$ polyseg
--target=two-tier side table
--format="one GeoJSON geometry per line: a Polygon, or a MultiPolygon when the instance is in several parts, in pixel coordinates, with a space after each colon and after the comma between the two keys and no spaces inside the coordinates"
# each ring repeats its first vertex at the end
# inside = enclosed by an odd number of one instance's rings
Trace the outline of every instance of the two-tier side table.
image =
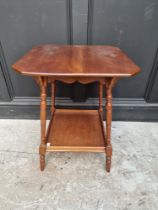
{"type": "Polygon", "coordinates": [[[45,164],[45,156],[46,152],[59,151],[88,152],[106,152],[106,169],[109,173],[111,166],[112,149],[111,140],[112,103],[112,90],[118,79],[135,75],[140,71],[140,68],[118,48],[113,46],[83,45],[50,45],[42,45],[34,48],[14,64],[12,68],[21,73],[30,76],[36,81],[40,88],[41,94],[40,114],[41,124],[41,143],[39,148],[40,160],[40,166],[41,170],[44,170],[45,164]],[[56,90],[55,83],[56,80],[68,83],[73,83],[77,81],[83,84],[90,83],[96,81],[99,83],[99,106],[98,110],[61,109],[56,109],[55,104],[55,94],[56,90]],[[48,128],[46,130],[46,111],[47,105],[46,100],[47,94],[46,88],[49,83],[51,83],[51,88],[52,96],[51,117],[48,128]],[[103,120],[102,98],[104,86],[106,93],[106,129],[104,129],[103,120]]]}

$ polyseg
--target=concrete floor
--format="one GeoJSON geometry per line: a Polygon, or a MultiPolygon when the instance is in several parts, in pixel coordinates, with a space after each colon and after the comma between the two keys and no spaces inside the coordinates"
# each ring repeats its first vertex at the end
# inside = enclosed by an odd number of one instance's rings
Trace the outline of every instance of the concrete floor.
{"type": "Polygon", "coordinates": [[[0,210],[21,210],[25,209],[34,210],[106,210],[158,210],[158,123],[113,122],[112,133],[113,151],[113,163],[111,173],[107,174],[105,171],[105,158],[104,154],[80,153],[49,153],[47,156],[47,163],[45,171],[41,172],[39,169],[38,146],[39,146],[40,124],[39,120],[0,120],[0,210]]]}

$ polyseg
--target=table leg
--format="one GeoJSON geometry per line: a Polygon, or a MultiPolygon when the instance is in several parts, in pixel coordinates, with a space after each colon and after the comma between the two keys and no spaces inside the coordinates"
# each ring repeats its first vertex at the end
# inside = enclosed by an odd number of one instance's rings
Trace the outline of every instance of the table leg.
{"type": "Polygon", "coordinates": [[[102,82],[99,82],[99,111],[102,117],[103,117],[102,114],[103,111],[102,104],[103,90],[103,86],[102,82]]]}
{"type": "Polygon", "coordinates": [[[45,77],[40,77],[39,80],[41,91],[40,98],[41,96],[40,111],[41,128],[41,143],[39,148],[40,160],[40,167],[41,171],[43,171],[45,166],[45,161],[46,145],[46,106],[47,108],[46,99],[46,92],[47,82],[47,78],[45,77]]]}
{"type": "Polygon", "coordinates": [[[117,80],[117,78],[107,78],[105,79],[106,93],[106,171],[109,172],[110,172],[111,166],[112,148],[111,141],[111,129],[112,113],[112,89],[114,85],[117,80]]]}
{"type": "Polygon", "coordinates": [[[51,99],[52,97],[52,102],[51,113],[53,114],[55,110],[55,99],[56,89],[56,85],[54,80],[51,84],[51,91],[52,95],[51,99]]]}

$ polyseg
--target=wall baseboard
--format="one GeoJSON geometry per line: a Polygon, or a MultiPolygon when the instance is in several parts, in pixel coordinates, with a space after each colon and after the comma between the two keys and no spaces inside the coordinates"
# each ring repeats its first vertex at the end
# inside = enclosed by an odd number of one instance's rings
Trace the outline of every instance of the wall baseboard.
{"type": "MultiPolygon", "coordinates": [[[[145,99],[126,99],[114,98],[113,101],[113,120],[116,121],[144,121],[149,122],[158,121],[158,103],[148,103],[143,100],[145,99]]],[[[40,98],[38,97],[16,97],[10,102],[0,102],[0,118],[3,119],[39,119],[39,110],[40,98]]],[[[96,98],[90,98],[85,102],[72,102],[72,100],[68,98],[63,98],[59,97],[61,98],[56,98],[56,107],[59,108],[69,108],[92,109],[96,109],[98,106],[98,99],[96,98]]],[[[51,101],[49,97],[47,101],[48,105],[48,120],[50,115],[49,109],[50,110],[51,101]]],[[[104,120],[105,118],[105,108],[104,110],[104,120]]],[[[103,104],[105,104],[105,100],[103,100],[103,104]]]]}

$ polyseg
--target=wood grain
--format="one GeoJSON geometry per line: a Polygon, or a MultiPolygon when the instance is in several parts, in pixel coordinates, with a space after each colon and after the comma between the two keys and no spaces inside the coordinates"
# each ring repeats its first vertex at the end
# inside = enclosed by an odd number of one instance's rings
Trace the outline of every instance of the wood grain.
{"type": "Polygon", "coordinates": [[[56,109],[53,120],[53,122],[51,122],[51,127],[49,131],[48,136],[47,142],[50,143],[49,151],[51,147],[53,150],[66,151],[86,151],[86,147],[88,152],[89,151],[100,151],[105,152],[105,142],[100,122],[98,110],[74,110],[56,109]]]}
{"type": "Polygon", "coordinates": [[[139,72],[140,69],[123,51],[116,47],[110,46],[100,45],[102,46],[96,45],[91,46],[89,45],[54,45],[48,44],[50,45],[42,45],[34,48],[12,66],[15,70],[23,74],[34,76],[59,76],[63,77],[70,76],[78,76],[87,77],[85,76],[91,77],[95,76],[104,77],[111,77],[116,76],[124,77],[131,76],[139,72]]]}

